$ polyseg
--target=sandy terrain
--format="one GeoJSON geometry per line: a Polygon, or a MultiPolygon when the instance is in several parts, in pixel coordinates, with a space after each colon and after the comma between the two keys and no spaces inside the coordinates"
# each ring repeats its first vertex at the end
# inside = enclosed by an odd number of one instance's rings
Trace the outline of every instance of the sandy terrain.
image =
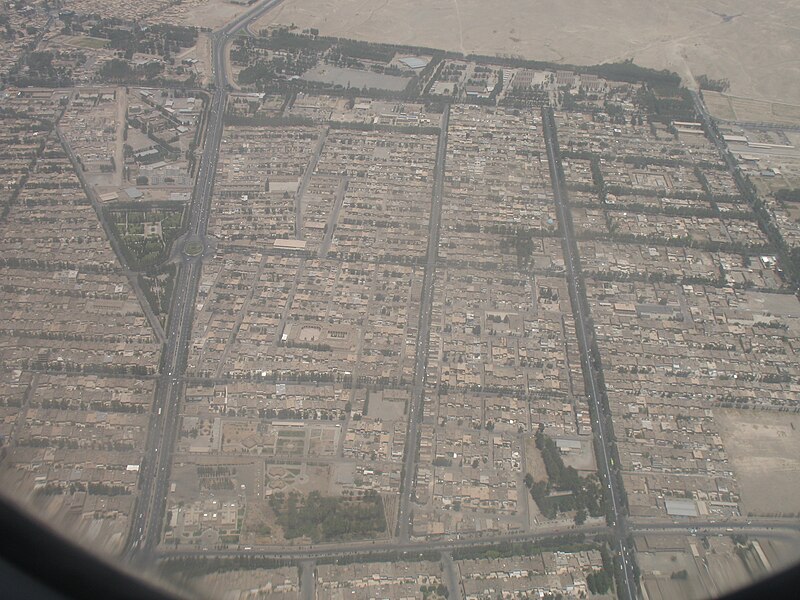
{"type": "Polygon", "coordinates": [[[706,91],[702,94],[707,107],[713,116],[724,120],[746,122],[763,122],[794,125],[800,124],[800,104],[783,103],[739,97],[728,94],[723,94],[715,92],[706,91]]]}
{"type": "Polygon", "coordinates": [[[729,78],[733,95],[797,102],[800,97],[800,5],[796,0],[768,0],[758,3],[741,0],[667,0],[656,3],[633,0],[504,0],[498,3],[481,0],[286,0],[279,8],[269,12],[254,30],[276,23],[318,28],[322,34],[376,41],[410,44],[492,55],[519,55],[528,58],[575,64],[592,64],[633,58],[640,65],[677,71],[684,78],[705,74],[712,78],[729,78]]]}
{"type": "Polygon", "coordinates": [[[744,513],[789,513],[800,512],[800,415],[787,413],[728,410],[714,410],[715,417],[720,426],[724,445],[730,457],[740,488],[744,513]]]}
{"type": "Polygon", "coordinates": [[[206,0],[208,1],[192,8],[187,14],[186,25],[190,25],[215,29],[219,28],[235,18],[250,8],[249,6],[235,4],[222,0],[206,0]]]}

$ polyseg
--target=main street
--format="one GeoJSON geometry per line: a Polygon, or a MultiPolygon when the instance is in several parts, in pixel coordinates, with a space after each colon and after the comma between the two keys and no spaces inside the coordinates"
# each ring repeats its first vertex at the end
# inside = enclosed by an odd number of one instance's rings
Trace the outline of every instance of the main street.
{"type": "Polygon", "coordinates": [[[584,377],[588,385],[589,399],[594,409],[594,430],[600,451],[597,455],[599,470],[606,486],[612,517],[611,524],[614,528],[617,563],[624,588],[618,592],[631,600],[637,597],[632,550],[629,546],[625,510],[623,503],[624,493],[620,486],[619,478],[614,476],[612,460],[609,455],[609,447],[614,443],[613,434],[607,430],[610,419],[601,395],[590,345],[591,324],[587,302],[579,284],[580,267],[577,261],[578,251],[573,235],[567,195],[562,177],[554,116],[551,108],[547,107],[542,110],[543,126],[554,197],[563,234],[563,247],[568,283],[572,300],[576,330],[584,367],[584,377]]]}
{"type": "Polygon", "coordinates": [[[610,529],[605,526],[587,526],[559,529],[551,528],[538,532],[524,532],[486,536],[439,536],[433,539],[412,541],[390,540],[318,544],[306,546],[286,546],[274,548],[253,548],[249,550],[217,550],[211,549],[194,551],[163,549],[160,553],[161,558],[213,558],[258,557],[292,561],[353,557],[366,557],[391,553],[397,553],[411,556],[430,551],[452,552],[460,549],[492,547],[502,544],[529,542],[536,543],[555,540],[571,534],[582,534],[588,537],[610,534],[610,529]]]}
{"type": "Polygon", "coordinates": [[[437,148],[429,225],[429,235],[425,271],[420,302],[421,304],[414,367],[414,377],[411,400],[408,409],[408,429],[406,438],[398,514],[397,534],[401,541],[408,541],[413,517],[411,504],[414,494],[414,478],[416,469],[419,426],[423,413],[424,391],[432,310],[434,282],[439,243],[443,190],[443,184],[450,106],[445,104],[440,123],[440,133],[437,148]]]}
{"type": "MultiPolygon", "coordinates": [[[[163,347],[160,374],[156,386],[144,456],[140,468],[138,497],[124,555],[127,560],[149,560],[160,540],[166,513],[166,504],[172,455],[179,424],[179,408],[182,391],[181,376],[185,370],[197,288],[201,270],[201,257],[186,255],[176,275],[175,294],[170,307],[166,340],[163,347]]],[[[189,209],[187,242],[204,245],[220,143],[222,138],[227,90],[229,81],[225,57],[228,45],[238,31],[260,18],[265,13],[279,4],[281,0],[265,0],[212,34],[212,54],[214,86],[206,116],[206,129],[196,181],[189,209]]]]}
{"type": "MultiPolygon", "coordinates": [[[[491,548],[503,544],[528,542],[544,545],[565,536],[583,535],[588,542],[591,538],[613,536],[615,532],[607,526],[587,524],[568,528],[544,527],[535,531],[480,536],[452,535],[412,541],[384,540],[328,543],[309,545],[283,545],[227,549],[204,549],[194,550],[163,548],[159,552],[160,559],[181,558],[265,558],[290,561],[306,561],[318,559],[357,557],[365,558],[384,556],[388,553],[398,553],[410,556],[428,551],[451,553],[455,551],[472,548],[491,548]]],[[[740,534],[787,540],[797,540],[800,533],[800,523],[785,519],[759,519],[745,522],[720,522],[686,518],[678,522],[642,519],[640,523],[629,523],[629,532],[632,536],[675,534],[716,536],[740,534]]]]}

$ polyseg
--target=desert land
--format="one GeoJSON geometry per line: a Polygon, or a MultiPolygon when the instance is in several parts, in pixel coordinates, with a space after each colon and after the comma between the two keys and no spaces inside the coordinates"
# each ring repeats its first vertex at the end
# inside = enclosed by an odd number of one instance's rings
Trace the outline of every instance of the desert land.
{"type": "Polygon", "coordinates": [[[324,35],[431,47],[470,53],[519,56],[568,64],[591,64],[631,59],[644,66],[675,71],[689,84],[701,74],[730,80],[730,93],[740,96],[796,103],[800,97],[800,33],[796,24],[800,18],[800,5],[790,0],[770,0],[755,4],[742,0],[693,2],[689,0],[668,0],[659,3],[601,0],[506,0],[502,2],[484,2],[477,0],[287,0],[252,28],[261,29],[271,23],[294,24],[301,28],[316,28],[324,35]]]}
{"type": "Polygon", "coordinates": [[[770,413],[754,412],[747,414],[732,410],[722,410],[716,415],[721,424],[723,437],[730,454],[731,461],[742,489],[742,501],[745,510],[756,514],[775,513],[789,513],[799,510],[798,493],[800,485],[796,477],[800,436],[798,429],[800,421],[796,416],[783,413],[770,413]]]}

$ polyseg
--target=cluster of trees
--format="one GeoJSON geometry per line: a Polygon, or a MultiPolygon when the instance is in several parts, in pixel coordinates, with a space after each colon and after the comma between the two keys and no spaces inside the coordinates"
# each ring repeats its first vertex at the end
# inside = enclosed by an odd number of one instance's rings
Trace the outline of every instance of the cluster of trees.
{"type": "MultiPolygon", "coordinates": [[[[628,202],[626,196],[621,196],[612,208],[608,206],[607,210],[623,211],[657,215],[663,214],[672,216],[687,217],[715,218],[722,214],[714,207],[709,207],[699,206],[695,207],[687,206],[676,206],[668,205],[661,207],[649,204],[645,204],[640,202],[628,202]]],[[[741,213],[742,220],[755,220],[754,215],[748,211],[741,213]]],[[[734,218],[731,213],[726,213],[724,218],[734,218]]],[[[737,219],[740,213],[737,212],[737,219]]]]}
{"type": "Polygon", "coordinates": [[[129,82],[133,83],[143,81],[151,81],[156,79],[164,70],[164,65],[160,61],[154,60],[139,66],[134,67],[125,59],[117,58],[113,58],[102,65],[98,73],[101,78],[106,81],[125,83],[129,82]]]}
{"type": "MultiPolygon", "coordinates": [[[[238,76],[238,83],[242,85],[250,85],[259,82],[263,82],[271,80],[275,75],[275,69],[270,61],[260,60],[242,70],[238,76]]],[[[231,53],[232,61],[234,56],[238,57],[235,62],[240,62],[247,65],[248,59],[246,52],[242,51],[235,55],[231,53]]]]}
{"type": "Polygon", "coordinates": [[[231,478],[227,477],[221,478],[204,478],[200,480],[199,485],[200,489],[216,491],[221,490],[233,490],[235,486],[231,478]]]}
{"type": "Polygon", "coordinates": [[[130,495],[131,492],[125,486],[113,485],[102,483],[89,482],[87,486],[87,490],[90,495],[104,495],[109,496],[126,495],[130,495]]]}
{"type": "Polygon", "coordinates": [[[96,265],[88,264],[84,265],[62,260],[52,261],[11,256],[13,257],[0,257],[0,266],[14,268],[20,268],[53,272],[63,270],[79,270],[83,273],[107,273],[113,271],[115,268],[100,264],[96,265]]]}
{"type": "Polygon", "coordinates": [[[142,269],[151,268],[164,260],[169,252],[172,242],[182,233],[183,210],[161,210],[157,208],[144,210],[140,209],[134,210],[123,209],[107,210],[106,215],[111,225],[112,230],[120,244],[121,251],[131,269],[142,269]],[[161,235],[144,235],[146,223],[159,223],[161,227],[161,235]]]}
{"type": "Polygon", "coordinates": [[[437,598],[449,598],[449,589],[443,584],[441,583],[435,586],[432,584],[428,586],[421,586],[420,591],[422,594],[423,600],[427,600],[432,597],[437,598]]]}
{"type": "Polygon", "coordinates": [[[330,344],[324,343],[314,343],[299,341],[283,341],[279,341],[279,346],[290,348],[295,348],[306,349],[317,352],[331,352],[333,348],[330,344]]]}
{"type": "Polygon", "coordinates": [[[62,437],[55,438],[43,437],[32,437],[28,438],[22,438],[17,441],[17,445],[23,447],[43,448],[52,447],[74,449],[78,449],[79,447],[77,440],[71,439],[68,440],[62,437]]]}
{"type": "Polygon", "coordinates": [[[326,58],[335,62],[344,58],[349,58],[358,61],[364,60],[377,62],[388,63],[393,59],[395,52],[394,47],[383,44],[375,44],[352,40],[343,40],[331,49],[326,58]]]}
{"type": "MultiPolygon", "coordinates": [[[[470,55],[466,57],[456,52],[443,52],[423,47],[370,43],[332,37],[320,37],[314,29],[298,33],[288,28],[263,31],[258,38],[243,38],[236,41],[230,55],[236,64],[248,65],[239,75],[240,83],[263,89],[275,87],[316,87],[306,81],[285,82],[284,77],[302,74],[322,57],[335,64],[364,68],[362,61],[375,61],[383,72],[396,72],[393,68],[383,66],[397,53],[433,54],[435,58],[418,77],[412,77],[406,90],[398,93],[381,90],[356,90],[377,97],[415,97],[423,90],[422,82],[429,80],[443,58],[467,59],[481,64],[542,69],[572,68],[579,73],[592,73],[615,81],[646,82],[646,92],[642,103],[651,107],[660,120],[667,121],[670,114],[686,115],[688,93],[680,88],[680,77],[673,72],[639,67],[630,60],[618,63],[579,67],[518,59],[470,55]],[[263,55],[263,50],[282,50],[289,55],[272,57],[267,60],[257,60],[258,55],[263,55]]],[[[172,54],[181,48],[195,45],[197,36],[197,28],[156,25],[145,29],[113,19],[103,19],[87,33],[108,40],[111,47],[125,50],[127,59],[135,52],[146,52],[160,55],[172,63],[172,54]]],[[[138,76],[124,60],[107,66],[108,74],[121,80],[138,76]]],[[[509,100],[525,105],[529,100],[539,104],[547,99],[542,90],[533,90],[531,98],[516,92],[509,100]]],[[[65,28],[69,33],[84,31],[81,24],[72,19],[65,28]]],[[[503,84],[498,85],[488,103],[493,103],[503,84]]],[[[708,80],[707,85],[714,86],[720,83],[708,80]]]]}
{"type": "Polygon", "coordinates": [[[603,567],[600,571],[587,575],[587,585],[591,593],[600,594],[605,594],[611,589],[614,578],[613,574],[614,572],[612,558],[607,545],[603,544],[600,548],[601,557],[603,562],[603,567]]]}
{"type": "Polygon", "coordinates": [[[422,553],[398,551],[393,551],[375,554],[367,554],[336,557],[329,556],[316,559],[316,564],[337,564],[342,565],[358,563],[375,562],[439,562],[441,559],[441,552],[434,550],[427,550],[422,553]]]}
{"type": "Polygon", "coordinates": [[[676,580],[684,580],[688,579],[688,573],[686,569],[684,569],[672,573],[670,576],[671,579],[676,580]]]}
{"type": "Polygon", "coordinates": [[[664,88],[679,88],[681,84],[680,75],[666,69],[659,70],[642,67],[634,64],[632,59],[628,59],[622,62],[614,63],[608,63],[586,67],[578,70],[582,72],[594,74],[606,79],[631,83],[644,82],[664,88]]]}
{"type": "Polygon", "coordinates": [[[511,88],[500,101],[498,105],[518,109],[541,107],[549,105],[549,93],[541,89],[529,88],[531,89],[519,88],[511,88]]]}
{"type": "Polygon", "coordinates": [[[327,420],[344,419],[344,414],[334,410],[329,410],[319,411],[316,409],[292,409],[284,408],[280,409],[260,408],[258,412],[259,417],[266,420],[277,419],[327,420]]]}
{"type": "Polygon", "coordinates": [[[46,50],[44,51],[34,51],[29,53],[25,58],[26,72],[24,76],[15,78],[15,82],[19,85],[66,86],[72,85],[69,70],[62,66],[53,65],[53,61],[56,56],[52,51],[46,50]]]}
{"type": "Polygon", "coordinates": [[[261,90],[274,79],[300,75],[317,63],[322,53],[328,48],[329,44],[316,42],[314,37],[295,35],[281,29],[273,31],[271,37],[247,38],[237,39],[231,51],[231,59],[234,63],[247,66],[240,73],[238,79],[239,83],[245,85],[255,84],[261,90]],[[265,50],[282,50],[281,55],[270,55],[266,57],[265,50]]]}
{"type": "Polygon", "coordinates": [[[165,249],[165,245],[159,236],[150,236],[126,235],[121,238],[124,244],[124,248],[130,253],[133,259],[128,261],[134,265],[145,266],[150,266],[156,263],[165,249]]]}
{"type": "Polygon", "coordinates": [[[323,496],[315,490],[303,499],[298,493],[292,492],[285,496],[281,493],[274,494],[270,499],[270,506],[275,513],[286,539],[301,537],[308,537],[315,542],[360,538],[385,531],[387,526],[382,500],[374,491],[365,493],[360,499],[323,496]]]}
{"type": "Polygon", "coordinates": [[[795,188],[791,189],[783,189],[776,191],[774,195],[776,199],[780,202],[800,202],[800,188],[795,188]]]}
{"type": "Polygon", "coordinates": [[[237,40],[230,56],[234,62],[246,66],[239,74],[238,80],[241,85],[252,85],[260,91],[275,91],[320,90],[326,93],[342,95],[364,95],[377,98],[417,98],[423,86],[421,82],[431,75],[439,61],[431,61],[419,75],[387,65],[396,53],[404,48],[387,44],[380,44],[294,33],[287,28],[262,33],[260,37],[237,40]],[[370,66],[369,70],[408,77],[408,85],[400,92],[375,88],[353,88],[344,85],[307,81],[297,78],[322,59],[338,66],[367,70],[363,60],[381,63],[370,66]],[[281,50],[281,55],[265,55],[265,50],[281,50]]]}
{"type": "Polygon", "coordinates": [[[145,377],[153,374],[154,370],[151,366],[140,365],[84,364],[55,360],[50,360],[46,358],[26,358],[19,362],[22,369],[34,370],[89,374],[92,373],[113,375],[145,377]]]}
{"type": "Polygon", "coordinates": [[[19,446],[38,448],[54,448],[74,450],[80,449],[110,451],[125,452],[131,452],[134,448],[133,444],[120,440],[89,440],[79,441],[78,439],[61,437],[56,438],[40,437],[33,437],[29,438],[21,439],[16,443],[19,446]]]}
{"type": "Polygon", "coordinates": [[[109,402],[95,401],[89,402],[89,408],[94,411],[118,413],[134,413],[141,414],[145,412],[145,407],[141,404],[137,404],[123,403],[117,400],[113,400],[109,402]]]}
{"type": "Polygon", "coordinates": [[[687,89],[680,87],[679,79],[677,84],[665,83],[654,83],[643,85],[639,90],[635,99],[636,104],[647,112],[649,119],[670,125],[673,121],[689,121],[694,119],[696,115],[692,98],[690,93],[687,89]]]}
{"type": "Polygon", "coordinates": [[[223,466],[206,465],[204,466],[196,466],[197,474],[199,478],[208,477],[221,477],[228,476],[235,473],[236,469],[231,470],[231,467],[223,466]]]}
{"type": "Polygon", "coordinates": [[[136,53],[154,54],[170,58],[172,54],[179,52],[181,48],[188,48],[197,44],[198,28],[165,24],[153,24],[143,27],[136,23],[117,18],[98,18],[90,14],[80,15],[70,11],[63,11],[59,16],[65,24],[62,33],[69,35],[84,34],[92,37],[109,40],[108,44],[111,48],[124,51],[129,59],[136,53]]]}
{"type": "Polygon", "coordinates": [[[705,73],[695,78],[701,90],[706,90],[720,92],[724,92],[728,90],[730,86],[729,80],[725,78],[719,79],[711,79],[705,73]]]}
{"type": "Polygon", "coordinates": [[[514,556],[534,556],[546,551],[578,552],[598,548],[595,544],[587,542],[584,534],[574,533],[533,542],[529,541],[519,542],[502,542],[496,545],[455,548],[452,553],[454,560],[489,559],[508,558],[514,556]]]}
{"type": "MultiPolygon", "coordinates": [[[[770,242],[765,243],[760,240],[729,242],[699,240],[692,238],[690,234],[680,237],[664,237],[658,234],[648,234],[616,233],[613,229],[608,233],[588,231],[579,232],[575,237],[579,240],[612,240],[617,242],[668,246],[675,247],[680,246],[705,250],[709,252],[728,252],[734,254],[745,255],[749,254],[754,255],[775,252],[775,248],[770,242]]],[[[800,252],[797,258],[800,259],[800,252]]]]}
{"type": "Polygon", "coordinates": [[[419,127],[411,125],[402,126],[400,125],[392,125],[369,123],[361,123],[341,121],[330,121],[329,126],[333,129],[340,129],[364,131],[387,131],[405,133],[438,135],[441,130],[437,127],[419,127]]]}
{"type": "Polygon", "coordinates": [[[602,488],[596,476],[581,477],[573,467],[565,465],[554,441],[543,433],[541,425],[535,436],[536,446],[540,451],[549,480],[534,481],[531,475],[527,474],[524,482],[543,514],[548,518],[553,518],[561,512],[576,511],[575,522],[582,525],[588,515],[599,516],[605,513],[602,501],[602,488]],[[551,496],[552,491],[562,492],[551,496]]]}
{"type": "Polygon", "coordinates": [[[523,265],[526,264],[532,255],[536,245],[533,238],[533,233],[528,230],[519,229],[514,237],[513,245],[519,265],[523,265]]]}
{"type": "Polygon", "coordinates": [[[64,493],[64,488],[61,484],[49,482],[43,486],[36,489],[35,492],[37,495],[48,496],[59,495],[64,493]]]}
{"type": "Polygon", "coordinates": [[[587,585],[591,593],[596,594],[605,594],[611,587],[613,580],[613,576],[605,570],[601,570],[601,571],[587,575],[587,585]]]}

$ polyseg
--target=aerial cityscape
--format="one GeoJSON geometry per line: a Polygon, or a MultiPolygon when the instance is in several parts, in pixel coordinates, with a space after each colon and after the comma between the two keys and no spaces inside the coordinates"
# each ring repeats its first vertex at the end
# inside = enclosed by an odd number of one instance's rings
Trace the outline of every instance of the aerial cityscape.
{"type": "MultiPolygon", "coordinates": [[[[481,46],[473,6],[447,31],[439,48],[430,28],[379,3],[307,0],[40,0],[3,3],[0,9],[0,488],[3,495],[106,559],[144,573],[173,594],[232,599],[717,598],[800,560],[800,95],[762,75],[747,80],[767,90],[757,95],[737,76],[710,69],[699,75],[696,61],[518,54],[509,47],[481,46]],[[395,18],[406,23],[395,37],[375,24],[395,18]]],[[[740,14],[712,13],[721,26],[738,26],[740,14]]],[[[541,49],[510,34],[521,52],[541,49]]]]}

